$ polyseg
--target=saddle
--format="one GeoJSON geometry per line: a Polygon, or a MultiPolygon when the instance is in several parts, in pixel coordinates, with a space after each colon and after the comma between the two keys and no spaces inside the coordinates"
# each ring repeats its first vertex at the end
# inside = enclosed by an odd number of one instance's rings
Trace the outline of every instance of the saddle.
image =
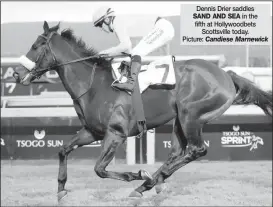
{"type": "MultiPolygon", "coordinates": [[[[143,93],[147,88],[160,89],[171,89],[175,86],[176,80],[175,81],[174,63],[175,61],[174,56],[169,55],[167,56],[163,56],[153,61],[149,62],[145,61],[142,66],[140,72],[138,76],[139,86],[140,92],[143,93]]],[[[123,61],[121,62],[116,62],[112,63],[112,75],[114,79],[115,80],[121,82],[126,82],[127,80],[128,73],[130,68],[130,62],[123,61]]]]}

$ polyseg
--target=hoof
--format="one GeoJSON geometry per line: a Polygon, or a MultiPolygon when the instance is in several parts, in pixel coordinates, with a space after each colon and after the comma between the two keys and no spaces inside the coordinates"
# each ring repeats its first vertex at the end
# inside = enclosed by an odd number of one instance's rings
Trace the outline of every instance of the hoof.
{"type": "Polygon", "coordinates": [[[63,198],[67,196],[67,192],[68,191],[64,190],[62,191],[61,191],[57,194],[58,202],[60,202],[63,198]]]}
{"type": "Polygon", "coordinates": [[[155,187],[156,193],[158,194],[167,189],[167,187],[166,183],[159,183],[161,184],[157,184],[155,187]]]}
{"type": "Polygon", "coordinates": [[[132,191],[129,196],[130,197],[132,197],[139,198],[143,196],[142,193],[138,192],[134,190],[135,191],[132,191]]]}
{"type": "Polygon", "coordinates": [[[153,178],[150,174],[150,173],[145,170],[140,170],[140,174],[143,180],[149,181],[153,180],[153,178]]]}

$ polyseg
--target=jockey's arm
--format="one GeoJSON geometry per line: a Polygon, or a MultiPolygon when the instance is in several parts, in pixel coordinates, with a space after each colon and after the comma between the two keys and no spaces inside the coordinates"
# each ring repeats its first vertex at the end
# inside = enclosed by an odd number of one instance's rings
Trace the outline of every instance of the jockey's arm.
{"type": "Polygon", "coordinates": [[[123,52],[130,52],[132,48],[132,44],[129,36],[123,23],[118,21],[114,21],[113,28],[116,35],[120,43],[116,46],[100,52],[100,54],[107,54],[111,56],[118,55],[119,55],[123,52]]]}

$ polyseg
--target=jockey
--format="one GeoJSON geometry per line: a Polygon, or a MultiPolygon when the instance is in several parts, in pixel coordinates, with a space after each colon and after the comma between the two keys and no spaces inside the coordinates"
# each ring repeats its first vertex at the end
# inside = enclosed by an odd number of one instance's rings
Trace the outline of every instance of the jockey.
{"type": "MultiPolygon", "coordinates": [[[[139,44],[132,50],[132,44],[126,28],[122,21],[120,17],[116,15],[114,11],[111,8],[103,6],[98,9],[93,15],[93,23],[95,27],[99,27],[104,31],[108,33],[110,32],[115,34],[119,40],[119,45],[106,50],[100,52],[99,54],[104,55],[106,54],[110,56],[120,55],[122,53],[127,53],[132,55],[131,61],[130,70],[127,81],[125,83],[121,83],[114,81],[112,85],[113,87],[130,92],[133,92],[136,80],[140,71],[141,67],[141,56],[144,56],[161,46],[165,44],[172,39],[174,35],[174,31],[173,27],[170,22],[162,18],[159,18],[156,20],[155,27],[152,32],[151,32],[141,40],[139,44]]],[[[124,62],[122,62],[120,67],[123,67],[124,62]]]]}

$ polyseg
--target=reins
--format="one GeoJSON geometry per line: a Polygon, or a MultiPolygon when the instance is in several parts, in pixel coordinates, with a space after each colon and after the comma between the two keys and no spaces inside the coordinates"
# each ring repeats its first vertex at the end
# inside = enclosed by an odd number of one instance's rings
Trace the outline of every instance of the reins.
{"type": "MultiPolygon", "coordinates": [[[[93,59],[98,58],[96,59],[102,58],[107,59],[109,58],[110,60],[108,61],[112,61],[114,58],[123,57],[131,57],[131,55],[127,53],[123,52],[119,55],[107,56],[109,55],[101,55],[97,54],[95,55],[77,59],[63,63],[50,66],[41,70],[37,71],[36,68],[38,68],[40,64],[40,62],[45,54],[45,48],[41,54],[40,54],[35,62],[36,64],[35,69],[34,67],[33,72],[40,73],[38,72],[44,71],[42,72],[48,71],[51,69],[58,67],[84,61],[86,60],[93,59]]],[[[42,37],[46,40],[46,45],[47,45],[54,60],[54,62],[57,62],[55,55],[50,45],[50,42],[53,35],[57,33],[56,32],[52,32],[49,37],[43,36],[45,35],[39,35],[42,37]]]]}
{"type": "MultiPolygon", "coordinates": [[[[109,56],[105,54],[98,54],[91,56],[86,57],[77,59],[63,63],[59,64],[54,64],[46,68],[42,68],[39,70],[37,70],[39,67],[46,53],[46,49],[44,48],[42,52],[39,55],[35,62],[35,67],[31,70],[30,74],[34,76],[35,78],[39,79],[40,77],[40,73],[43,73],[52,69],[66,65],[67,65],[80,62],[87,60],[96,58],[99,59],[99,58],[104,59],[111,59],[108,61],[112,61],[114,58],[121,57],[131,57],[131,55],[123,52],[122,54],[118,55],[109,56]]],[[[50,45],[50,41],[51,41],[53,35],[57,33],[56,32],[52,32],[49,36],[50,37],[43,36],[45,35],[39,35],[42,37],[46,40],[46,45],[47,45],[55,63],[57,63],[57,60],[53,50],[52,49],[50,45]]],[[[93,81],[95,73],[95,68],[96,70],[97,63],[94,63],[91,75],[89,88],[82,94],[79,96],[75,98],[72,98],[74,101],[77,100],[87,93],[91,88],[93,81]]]]}
{"type": "Polygon", "coordinates": [[[115,58],[123,57],[127,57],[127,56],[131,57],[130,54],[124,53],[120,55],[109,56],[99,55],[90,56],[82,58],[81,58],[74,60],[63,63],[48,67],[49,68],[47,68],[43,70],[48,70],[56,67],[60,67],[66,65],[75,63],[80,62],[91,59],[107,58],[108,60],[108,58],[111,59],[110,61],[115,58]]]}
{"type": "MultiPolygon", "coordinates": [[[[95,73],[95,68],[96,70],[97,63],[94,63],[93,67],[90,81],[90,85],[87,91],[82,94],[76,98],[72,98],[74,102],[80,98],[88,92],[91,88],[93,81],[95,73]]],[[[97,55],[93,56],[91,56],[83,58],[78,59],[71,61],[55,66],[53,67],[57,67],[70,64],[83,61],[86,60],[94,58],[99,58],[99,56],[97,55]]],[[[125,57],[127,56],[131,57],[131,55],[126,53],[124,53],[121,55],[109,56],[105,56],[105,58],[109,58],[111,59],[119,57],[125,57]]]]}

